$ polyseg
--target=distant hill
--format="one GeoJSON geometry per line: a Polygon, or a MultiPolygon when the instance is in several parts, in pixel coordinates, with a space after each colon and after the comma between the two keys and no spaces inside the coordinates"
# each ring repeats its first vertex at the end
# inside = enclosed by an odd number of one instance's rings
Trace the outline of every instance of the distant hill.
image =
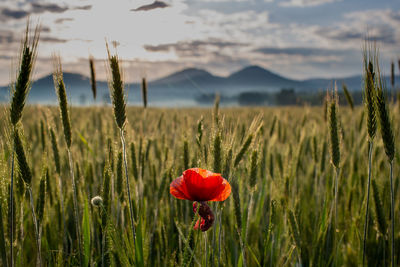
{"type": "MultiPolygon", "coordinates": [[[[299,93],[304,92],[310,93],[325,90],[332,87],[333,81],[337,81],[339,91],[343,81],[351,91],[359,91],[362,86],[362,75],[333,79],[318,78],[303,80],[296,80],[287,78],[258,66],[248,66],[226,77],[222,77],[214,75],[204,70],[195,68],[190,68],[179,71],[165,77],[149,82],[148,93],[149,104],[164,106],[185,105],[196,105],[196,99],[209,99],[217,92],[231,101],[243,93],[255,92],[264,93],[271,93],[279,91],[283,88],[290,88],[299,93]]],[[[65,72],[64,79],[67,89],[68,98],[72,104],[90,104],[94,102],[92,95],[89,78],[81,74],[65,72]]],[[[56,104],[57,98],[54,88],[52,75],[48,75],[35,81],[30,92],[28,102],[35,103],[56,104]]],[[[126,84],[127,87],[130,104],[141,104],[141,95],[140,84],[134,83],[126,84]]],[[[97,103],[110,102],[107,82],[103,81],[97,81],[97,103]]],[[[0,87],[0,101],[9,101],[9,91],[8,87],[0,87]]],[[[390,85],[390,78],[386,77],[387,85],[390,85]]],[[[400,80],[397,77],[396,84],[400,84],[400,80]]]]}
{"type": "Polygon", "coordinates": [[[168,76],[151,82],[152,85],[157,86],[173,85],[176,86],[181,85],[179,86],[184,86],[189,83],[206,86],[209,85],[221,84],[224,82],[224,78],[219,77],[215,76],[204,70],[200,69],[193,68],[189,68],[172,74],[168,76]]]}
{"type": "Polygon", "coordinates": [[[234,73],[227,77],[228,84],[239,86],[247,86],[247,87],[252,85],[257,86],[261,86],[265,87],[269,86],[280,87],[295,86],[298,81],[288,79],[267,70],[258,66],[250,66],[245,68],[234,73]]]}

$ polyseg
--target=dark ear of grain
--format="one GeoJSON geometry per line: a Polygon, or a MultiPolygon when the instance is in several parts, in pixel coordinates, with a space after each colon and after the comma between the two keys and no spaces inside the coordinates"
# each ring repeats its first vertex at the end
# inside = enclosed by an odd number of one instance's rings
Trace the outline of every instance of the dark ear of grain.
{"type": "Polygon", "coordinates": [[[375,88],[374,77],[375,77],[373,64],[372,61],[371,50],[367,50],[367,48],[364,48],[364,53],[363,57],[364,63],[364,83],[363,98],[365,109],[367,116],[367,128],[369,139],[372,141],[375,137],[377,125],[376,124],[376,115],[374,99],[375,99],[375,88]]]}
{"type": "Polygon", "coordinates": [[[392,127],[390,119],[389,110],[386,102],[386,98],[384,90],[384,85],[381,81],[376,91],[376,108],[378,112],[379,116],[380,127],[382,138],[384,144],[385,152],[390,162],[394,159],[395,151],[394,136],[392,127]]]}
{"type": "Polygon", "coordinates": [[[26,184],[30,185],[32,180],[32,176],[30,168],[27,161],[22,142],[20,137],[19,130],[16,130],[14,136],[14,143],[17,160],[19,168],[20,175],[23,180],[26,184]]]}
{"type": "Polygon", "coordinates": [[[111,75],[109,79],[109,87],[113,105],[115,119],[118,127],[121,129],[123,128],[126,120],[126,106],[124,92],[124,85],[122,79],[119,63],[118,55],[111,56],[109,53],[108,58],[109,64],[109,68],[111,75]]]}
{"type": "Polygon", "coordinates": [[[353,98],[351,94],[348,90],[347,86],[344,84],[343,83],[342,87],[347,101],[351,109],[354,110],[354,103],[353,98]]]}
{"type": "Polygon", "coordinates": [[[375,179],[372,180],[373,193],[373,197],[375,205],[376,217],[378,224],[378,228],[380,232],[383,236],[386,235],[387,228],[387,224],[386,219],[384,214],[385,214],[379,191],[375,179]]]}
{"type": "Polygon", "coordinates": [[[143,105],[145,109],[147,106],[147,83],[146,78],[143,78],[142,81],[142,89],[143,105]]]}
{"type": "Polygon", "coordinates": [[[18,72],[16,81],[13,87],[13,93],[10,110],[10,115],[11,123],[15,126],[22,117],[22,112],[24,108],[26,99],[31,85],[31,77],[37,52],[37,48],[39,37],[39,33],[40,27],[38,26],[36,27],[34,35],[30,41],[29,34],[29,23],[26,28],[25,37],[22,46],[18,72]]]}
{"type": "Polygon", "coordinates": [[[50,128],[50,134],[51,138],[52,146],[54,161],[57,173],[60,174],[61,169],[60,166],[60,162],[59,151],[57,141],[53,128],[50,128]]]}
{"type": "Polygon", "coordinates": [[[337,113],[337,100],[335,96],[334,99],[330,101],[329,106],[329,120],[330,142],[330,148],[332,164],[337,168],[339,168],[340,162],[340,147],[339,149],[340,144],[339,133],[337,113]]]}
{"type": "Polygon", "coordinates": [[[93,98],[96,99],[97,94],[96,77],[95,71],[94,58],[91,56],[89,59],[90,70],[91,78],[91,87],[93,95],[93,98]]]}
{"type": "Polygon", "coordinates": [[[64,135],[67,146],[69,149],[71,146],[71,134],[71,128],[68,109],[67,97],[65,85],[63,79],[63,74],[62,70],[61,61],[59,57],[55,57],[54,60],[54,72],[53,77],[55,89],[58,96],[60,113],[64,131],[64,135]]]}

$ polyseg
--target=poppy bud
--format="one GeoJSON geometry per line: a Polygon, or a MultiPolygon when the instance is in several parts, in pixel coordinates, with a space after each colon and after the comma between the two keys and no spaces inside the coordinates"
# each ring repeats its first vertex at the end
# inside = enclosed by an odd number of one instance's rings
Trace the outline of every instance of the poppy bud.
{"type": "MultiPolygon", "coordinates": [[[[208,230],[213,224],[214,220],[214,215],[211,209],[206,203],[207,202],[199,202],[199,212],[198,212],[201,218],[196,224],[194,227],[194,229],[198,229],[200,223],[200,230],[204,232],[208,230]]],[[[197,202],[194,202],[193,205],[193,210],[196,214],[197,210],[197,202]]]]}

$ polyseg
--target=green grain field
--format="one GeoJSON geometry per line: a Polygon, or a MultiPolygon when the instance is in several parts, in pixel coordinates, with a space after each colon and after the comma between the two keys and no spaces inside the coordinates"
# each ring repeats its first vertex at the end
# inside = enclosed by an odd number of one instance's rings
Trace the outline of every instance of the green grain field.
{"type": "MultiPolygon", "coordinates": [[[[196,231],[190,244],[193,250],[193,265],[198,266],[243,266],[244,259],[248,266],[293,266],[301,263],[305,266],[359,265],[362,254],[362,242],[368,171],[368,139],[365,115],[362,108],[339,108],[341,162],[338,185],[337,228],[335,239],[332,210],[335,171],[329,153],[329,131],[323,108],[300,107],[288,108],[242,108],[222,109],[217,113],[211,109],[157,109],[127,108],[126,141],[129,148],[127,152],[132,201],[135,207],[136,249],[133,245],[125,187],[118,184],[124,180],[119,133],[111,108],[74,108],[70,110],[72,134],[71,152],[74,158],[74,169],[80,218],[82,247],[79,251],[74,223],[73,196],[65,142],[58,109],[54,107],[31,107],[26,108],[20,127],[21,136],[32,175],[32,188],[35,205],[43,205],[39,223],[42,259],[46,266],[81,265],[79,254],[83,254],[83,265],[101,266],[104,235],[107,241],[105,246],[106,266],[177,266],[182,260],[186,241],[193,215],[192,202],[176,199],[169,194],[169,183],[189,167],[200,167],[222,173],[235,189],[225,202],[211,206],[219,218],[210,230],[204,233],[196,231]],[[108,200],[106,225],[102,224],[102,210],[90,204],[90,199],[98,195],[108,200]],[[250,144],[240,160],[236,160],[241,148],[250,137],[250,144]],[[256,172],[251,173],[251,156],[253,152],[257,153],[256,172]],[[221,137],[221,147],[213,147],[217,136],[221,137]],[[262,127],[249,127],[253,120],[262,127]],[[239,244],[242,237],[245,258],[239,244]],[[256,182],[254,188],[249,185],[253,178],[256,182]],[[45,191],[40,189],[41,180],[45,185],[45,191]],[[59,155],[58,159],[53,156],[56,149],[59,155]]],[[[10,237],[7,230],[10,223],[14,225],[14,254],[16,266],[34,266],[37,258],[34,228],[27,194],[20,173],[16,171],[15,198],[15,216],[12,222],[8,216],[9,179],[11,170],[12,141],[7,108],[3,107],[1,118],[0,161],[2,228],[0,239],[3,264],[9,256],[10,237]]],[[[372,192],[366,259],[370,266],[390,265],[390,191],[388,162],[379,134],[373,152],[372,192]]],[[[398,169],[400,158],[396,151],[394,172],[395,212],[398,219],[399,187],[398,169]]],[[[399,109],[391,107],[395,133],[399,130],[399,109]]],[[[399,227],[395,231],[396,248],[400,248],[399,227]]]]}

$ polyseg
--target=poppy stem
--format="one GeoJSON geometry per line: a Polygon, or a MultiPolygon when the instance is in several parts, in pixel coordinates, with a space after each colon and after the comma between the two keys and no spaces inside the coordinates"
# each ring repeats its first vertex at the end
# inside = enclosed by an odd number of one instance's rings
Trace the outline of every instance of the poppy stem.
{"type": "MultiPolygon", "coordinates": [[[[218,237],[219,241],[218,242],[218,267],[220,266],[221,252],[221,238],[222,226],[221,222],[222,214],[222,207],[220,207],[218,214],[217,212],[218,219],[217,217],[218,221],[218,229],[219,227],[218,237]]],[[[220,206],[219,204],[218,206],[220,206]]]]}
{"type": "Polygon", "coordinates": [[[204,232],[204,236],[205,250],[205,257],[204,266],[207,267],[208,261],[208,248],[207,244],[208,246],[207,236],[207,232],[204,232]]]}
{"type": "Polygon", "coordinates": [[[196,202],[196,212],[194,216],[190,227],[188,236],[186,240],[185,248],[183,258],[183,264],[181,264],[185,267],[189,265],[190,263],[189,255],[190,251],[190,241],[192,237],[194,230],[195,223],[196,223],[199,212],[200,203],[198,202],[196,202]]]}

